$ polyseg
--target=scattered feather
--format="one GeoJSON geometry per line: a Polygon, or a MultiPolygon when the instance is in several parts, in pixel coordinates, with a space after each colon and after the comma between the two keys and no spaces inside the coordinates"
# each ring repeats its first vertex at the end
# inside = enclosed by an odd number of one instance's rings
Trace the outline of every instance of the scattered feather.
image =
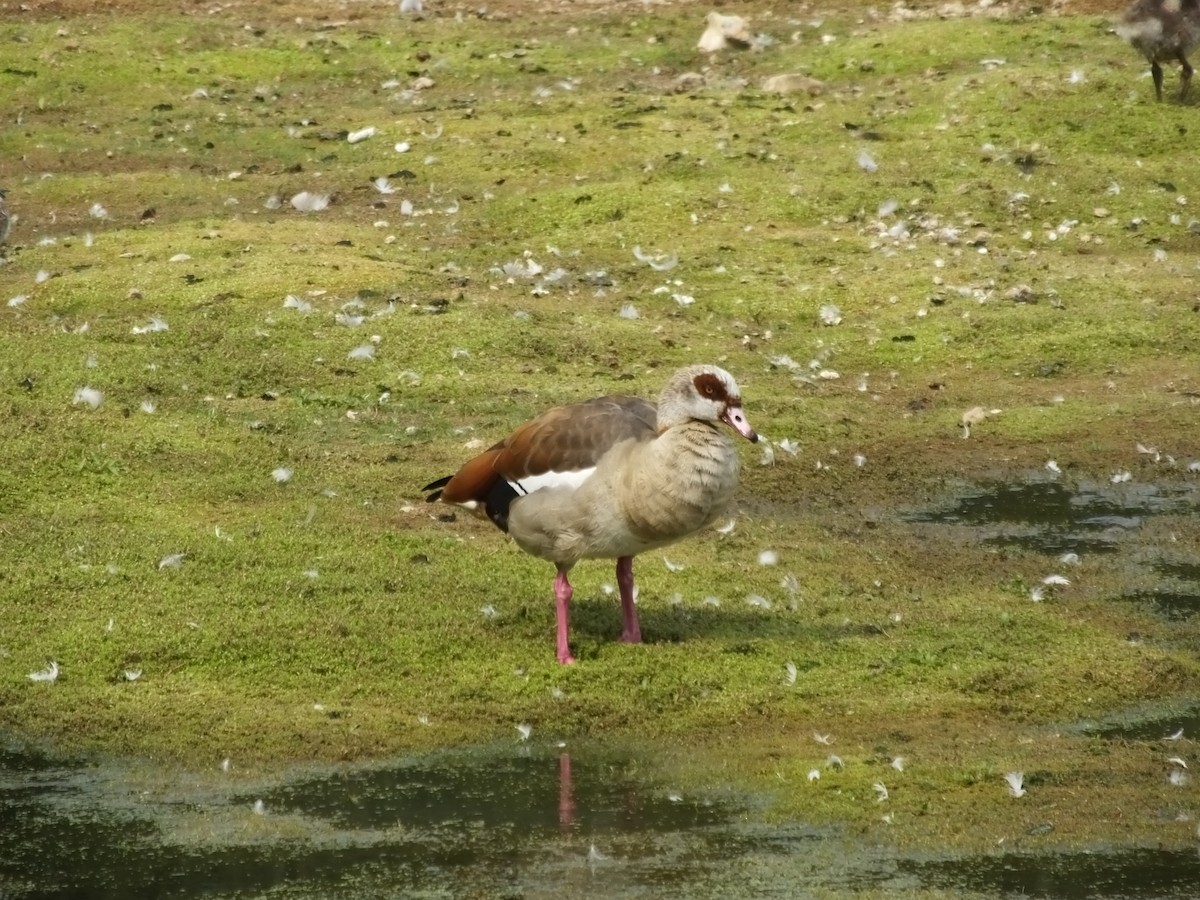
{"type": "Polygon", "coordinates": [[[487,604],[480,609],[481,614],[487,619],[493,619],[497,617],[498,612],[495,606],[491,604],[487,604]]]}
{"type": "Polygon", "coordinates": [[[397,191],[386,176],[381,176],[373,179],[373,184],[377,191],[382,194],[392,194],[397,191]]]}
{"type": "Polygon", "coordinates": [[[325,194],[319,194],[307,191],[303,191],[293,196],[290,201],[291,205],[297,210],[301,212],[314,212],[321,211],[327,208],[330,202],[330,196],[325,194]]]}
{"type": "Polygon", "coordinates": [[[51,661],[46,669],[27,674],[28,679],[35,682],[44,682],[53,683],[57,678],[59,674],[59,667],[56,661],[51,661]]]}
{"type": "Polygon", "coordinates": [[[165,556],[159,561],[158,566],[159,570],[170,568],[179,568],[187,554],[182,552],[165,556]]]}
{"type": "Polygon", "coordinates": [[[838,754],[831,754],[826,757],[825,764],[827,768],[834,768],[841,770],[845,768],[844,760],[838,754]]]}
{"type": "Polygon", "coordinates": [[[881,782],[877,782],[872,785],[877,794],[877,802],[886,802],[889,798],[889,792],[885,785],[881,782]]]}
{"type": "Polygon", "coordinates": [[[796,683],[797,677],[797,667],[795,663],[789,660],[785,665],[785,674],[784,683],[788,686],[792,686],[796,683]]]}
{"type": "Polygon", "coordinates": [[[1052,574],[1045,577],[1042,583],[1048,586],[1067,586],[1071,584],[1070,580],[1061,575],[1056,574],[1052,574]]]}
{"type": "Polygon", "coordinates": [[[878,165],[870,153],[866,149],[861,149],[857,157],[857,164],[862,170],[868,173],[873,173],[877,171],[878,165]]]}
{"type": "Polygon", "coordinates": [[[132,682],[137,681],[142,676],[142,669],[128,669],[124,671],[124,675],[126,682],[132,682]]]}
{"type": "Polygon", "coordinates": [[[293,475],[292,469],[285,467],[278,467],[271,472],[272,478],[278,483],[287,483],[292,479],[293,475]]]}
{"type": "Polygon", "coordinates": [[[1190,775],[1182,769],[1177,768],[1173,768],[1168,775],[1168,779],[1171,784],[1178,787],[1182,787],[1186,785],[1190,782],[1190,775]]]}
{"type": "Polygon", "coordinates": [[[905,770],[906,760],[904,756],[897,756],[891,760],[891,767],[897,771],[902,772],[905,770]]]}
{"type": "Polygon", "coordinates": [[[723,535],[730,535],[734,530],[736,523],[734,519],[729,519],[726,524],[723,525],[716,528],[717,532],[723,535]]]}
{"type": "Polygon", "coordinates": [[[1044,586],[1040,585],[1037,585],[1030,589],[1030,597],[1033,602],[1041,602],[1045,597],[1046,591],[1044,586]]]}
{"type": "Polygon", "coordinates": [[[619,309],[619,316],[626,319],[637,319],[641,317],[636,307],[630,303],[626,303],[619,309]]]}
{"type": "Polygon", "coordinates": [[[1011,796],[1017,798],[1022,797],[1027,793],[1023,786],[1023,772],[1017,771],[1006,773],[1004,777],[1011,796]]]}
{"type": "Polygon", "coordinates": [[[519,732],[519,739],[523,742],[529,740],[532,732],[532,726],[525,723],[520,723],[515,726],[517,731],[519,732]]]}
{"type": "Polygon", "coordinates": [[[589,849],[587,859],[589,866],[608,861],[609,857],[599,851],[595,844],[591,843],[589,849]]]}
{"type": "Polygon", "coordinates": [[[352,144],[355,144],[366,140],[376,135],[377,130],[374,126],[370,126],[351,132],[347,135],[347,141],[352,144]]]}
{"type": "Polygon", "coordinates": [[[266,814],[267,811],[265,803],[262,799],[257,799],[254,803],[252,808],[254,813],[261,816],[266,814]]]}
{"type": "Polygon", "coordinates": [[[748,605],[759,608],[768,610],[772,608],[772,605],[768,599],[758,594],[751,594],[747,596],[747,601],[748,605]]]}
{"type": "Polygon", "coordinates": [[[1188,769],[1188,765],[1186,761],[1180,757],[1168,757],[1168,762],[1176,765],[1184,769],[1188,769]]]}
{"type": "Polygon", "coordinates": [[[1164,740],[1171,741],[1178,741],[1182,739],[1184,735],[1184,728],[1182,727],[1176,731],[1169,735],[1164,738],[1164,740]]]}
{"type": "Polygon", "coordinates": [[[349,359],[364,361],[370,361],[375,359],[376,347],[372,344],[365,344],[352,349],[347,355],[349,359]]]}
{"type": "Polygon", "coordinates": [[[807,779],[810,783],[819,780],[821,776],[821,773],[819,769],[811,769],[807,775],[807,779]]]}
{"type": "Polygon", "coordinates": [[[283,305],[284,308],[294,309],[303,314],[312,312],[312,307],[310,303],[293,295],[288,295],[285,299],[283,305]]]}
{"type": "Polygon", "coordinates": [[[791,456],[794,456],[798,453],[799,447],[798,443],[786,438],[776,442],[776,445],[779,449],[791,456]]]}
{"type": "Polygon", "coordinates": [[[131,333],[137,335],[165,331],[169,330],[169,325],[161,318],[156,316],[151,318],[150,322],[143,326],[135,326],[131,329],[131,333]]]}
{"type": "Polygon", "coordinates": [[[28,295],[17,295],[8,300],[7,305],[10,308],[16,308],[22,306],[28,299],[28,295]]]}
{"type": "Polygon", "coordinates": [[[220,767],[223,773],[227,773],[231,771],[231,759],[227,757],[222,760],[220,767]]]}
{"type": "Polygon", "coordinates": [[[819,313],[822,323],[827,326],[836,326],[842,322],[842,315],[839,307],[833,304],[826,304],[821,307],[819,313]]]}
{"type": "Polygon", "coordinates": [[[109,217],[109,212],[103,205],[97,202],[92,205],[89,210],[89,215],[94,218],[99,219],[105,219],[109,217]]]}
{"type": "Polygon", "coordinates": [[[407,153],[411,149],[411,145],[407,142],[401,142],[395,143],[394,148],[395,152],[400,153],[407,153]]]}
{"type": "Polygon", "coordinates": [[[772,566],[777,565],[779,561],[779,557],[777,552],[773,550],[768,549],[760,552],[758,559],[758,563],[763,566],[772,566]]]}
{"type": "Polygon", "coordinates": [[[823,734],[813,731],[812,734],[813,739],[819,744],[825,745],[829,745],[833,742],[831,734],[823,734]]]}
{"type": "Polygon", "coordinates": [[[1074,552],[1069,551],[1062,554],[1057,560],[1065,565],[1080,565],[1080,556],[1074,552]]]}
{"type": "Polygon", "coordinates": [[[1049,471],[1055,474],[1061,474],[1061,469],[1059,465],[1055,460],[1051,459],[1045,464],[1045,468],[1049,471]]]}
{"type": "Polygon", "coordinates": [[[102,391],[86,386],[77,389],[74,394],[72,404],[76,406],[85,405],[94,410],[98,408],[103,401],[104,396],[102,391]]]}
{"type": "Polygon", "coordinates": [[[678,263],[678,257],[673,255],[669,256],[662,254],[656,255],[644,253],[639,246],[635,246],[632,250],[633,254],[638,260],[647,264],[656,271],[668,271],[676,267],[678,263]]]}
{"type": "Polygon", "coordinates": [[[1124,470],[1114,473],[1110,478],[1110,482],[1114,484],[1125,483],[1132,481],[1132,475],[1128,470],[1124,470]]]}
{"type": "Polygon", "coordinates": [[[686,568],[684,565],[675,563],[664,556],[663,561],[668,571],[673,572],[678,572],[682,571],[686,568]]]}

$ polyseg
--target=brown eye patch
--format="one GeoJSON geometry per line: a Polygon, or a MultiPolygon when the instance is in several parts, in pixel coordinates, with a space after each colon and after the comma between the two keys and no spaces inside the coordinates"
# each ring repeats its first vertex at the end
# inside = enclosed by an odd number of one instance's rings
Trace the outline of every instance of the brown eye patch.
{"type": "Polygon", "coordinates": [[[715,400],[721,400],[728,399],[725,385],[720,378],[713,374],[705,372],[696,376],[693,381],[695,387],[700,396],[715,400]]]}

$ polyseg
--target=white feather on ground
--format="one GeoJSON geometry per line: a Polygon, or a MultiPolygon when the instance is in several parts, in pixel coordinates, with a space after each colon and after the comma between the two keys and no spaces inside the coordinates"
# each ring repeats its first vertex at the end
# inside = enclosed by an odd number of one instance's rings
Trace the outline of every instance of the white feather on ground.
{"type": "Polygon", "coordinates": [[[46,682],[50,683],[55,682],[59,674],[59,667],[56,661],[51,661],[47,668],[39,671],[27,674],[28,679],[35,682],[46,682]]]}
{"type": "Polygon", "coordinates": [[[1023,772],[1017,771],[1006,773],[1004,777],[1007,784],[1010,795],[1016,798],[1022,797],[1027,793],[1023,786],[1023,772]]]}
{"type": "Polygon", "coordinates": [[[72,404],[76,406],[85,405],[94,410],[98,408],[103,401],[104,396],[102,391],[86,386],[77,389],[74,394],[72,404]]]}
{"type": "Polygon", "coordinates": [[[330,196],[326,194],[319,194],[307,191],[302,191],[291,198],[290,203],[297,210],[301,212],[315,212],[324,210],[329,206],[330,196]]]}

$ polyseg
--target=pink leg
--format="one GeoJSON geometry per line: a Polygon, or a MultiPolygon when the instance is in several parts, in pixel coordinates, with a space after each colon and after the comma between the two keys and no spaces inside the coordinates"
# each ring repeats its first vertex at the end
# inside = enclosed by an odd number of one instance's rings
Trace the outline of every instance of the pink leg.
{"type": "Polygon", "coordinates": [[[573,590],[568,580],[566,570],[559,569],[554,582],[557,618],[557,658],[560,663],[567,665],[573,664],[575,660],[570,653],[568,634],[569,605],[573,594],[573,590]]]}
{"type": "Polygon", "coordinates": [[[560,757],[560,782],[559,815],[560,827],[565,830],[571,828],[574,824],[574,817],[575,807],[573,797],[573,786],[571,770],[571,759],[568,753],[562,753],[560,757]]]}
{"type": "Polygon", "coordinates": [[[642,639],[633,594],[634,582],[632,564],[632,557],[622,557],[617,560],[616,575],[620,594],[623,617],[623,629],[620,641],[628,643],[640,643],[642,639]]]}

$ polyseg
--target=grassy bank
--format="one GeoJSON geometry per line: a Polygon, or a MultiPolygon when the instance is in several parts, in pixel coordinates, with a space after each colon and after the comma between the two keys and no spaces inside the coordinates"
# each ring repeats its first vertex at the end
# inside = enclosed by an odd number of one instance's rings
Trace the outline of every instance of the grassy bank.
{"type": "MultiPolygon", "coordinates": [[[[1164,821],[1195,806],[1195,787],[1168,784],[1163,748],[1063,735],[1059,724],[1197,690],[1197,628],[1112,599],[1129,587],[1123,568],[1086,555],[1070,589],[1033,604],[1027,591],[1048,573],[1046,556],[912,527],[901,513],[944,500],[967,482],[1025,477],[1055,458],[1069,482],[1130,470],[1137,482],[1195,484],[1197,373],[1197,175],[1185,151],[1196,108],[1156,102],[1141,61],[1092,16],[885,19],[819,8],[752,7],[754,25],[776,38],[762,53],[701,58],[694,50],[703,11],[694,6],[453,10],[405,21],[389,5],[186,7],[38,17],[5,11],[0,38],[17,55],[1,75],[0,182],[18,219],[1,272],[0,471],[0,728],[67,746],[212,763],[358,758],[513,736],[523,722],[543,741],[587,735],[707,751],[690,760],[697,777],[779,788],[783,812],[877,828],[892,808],[909,839],[969,842],[1056,817],[1062,839],[1191,839],[1194,826],[1164,821]],[[608,565],[579,567],[572,669],[554,663],[550,566],[524,556],[483,522],[441,520],[418,490],[544,407],[611,391],[653,395],[676,365],[718,361],[738,377],[752,423],[776,443],[772,466],[748,445],[737,526],[692,541],[638,562],[645,646],[622,646],[608,565]],[[803,71],[826,85],[819,97],[763,94],[761,77],[803,71]],[[1023,768],[1033,786],[1020,803],[1006,796],[1002,774],[1023,768]],[[832,751],[848,764],[813,786],[806,774],[832,751]],[[963,439],[959,417],[974,406],[1000,410],[963,439]],[[305,214],[289,202],[301,190],[329,196],[329,208],[305,214]],[[62,672],[52,685],[26,678],[53,659],[62,672]],[[679,259],[668,271],[644,263],[634,250],[679,259]],[[878,779],[892,788],[887,809],[874,802],[878,779]]],[[[1194,516],[1160,518],[1138,536],[1145,553],[1196,551],[1194,516]]]]}

